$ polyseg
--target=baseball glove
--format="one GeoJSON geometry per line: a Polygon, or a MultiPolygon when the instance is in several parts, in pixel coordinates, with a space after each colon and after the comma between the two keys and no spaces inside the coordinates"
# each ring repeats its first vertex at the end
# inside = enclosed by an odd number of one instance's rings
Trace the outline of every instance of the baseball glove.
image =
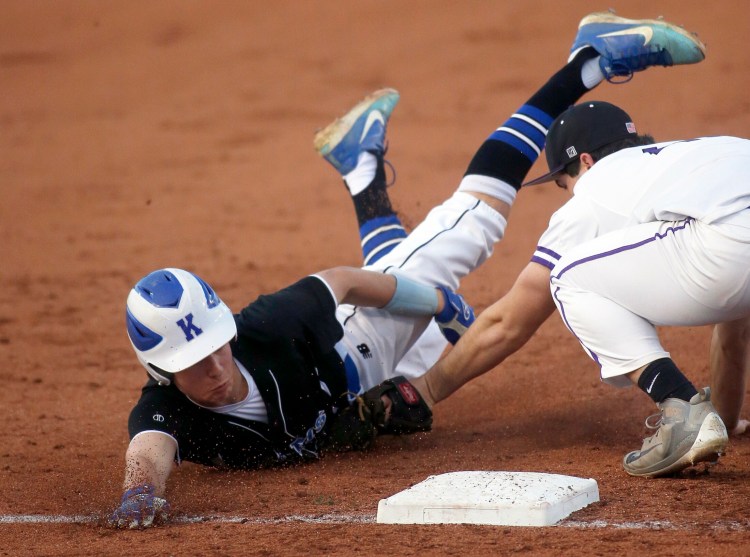
{"type": "Polygon", "coordinates": [[[368,390],[363,396],[364,402],[371,414],[373,423],[380,434],[409,434],[424,431],[430,431],[432,424],[432,412],[415,387],[404,376],[396,376],[368,390]],[[385,405],[381,398],[384,394],[391,401],[390,414],[387,418],[385,405]]]}

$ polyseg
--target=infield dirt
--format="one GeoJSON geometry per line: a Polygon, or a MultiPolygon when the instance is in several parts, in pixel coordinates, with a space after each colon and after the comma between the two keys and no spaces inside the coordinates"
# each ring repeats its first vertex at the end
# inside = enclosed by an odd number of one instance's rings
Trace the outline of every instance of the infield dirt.
{"type": "MultiPolygon", "coordinates": [[[[126,419],[145,377],[129,346],[124,326],[124,301],[133,282],[157,267],[186,267],[206,278],[233,309],[318,269],[360,262],[355,216],[339,177],[312,150],[313,133],[373,89],[391,85],[403,95],[389,129],[389,158],[398,172],[392,201],[410,226],[453,191],[477,145],[566,60],[578,21],[590,11],[613,6],[624,17],[664,17],[699,33],[709,49],[703,64],[645,71],[623,86],[604,84],[586,97],[621,104],[644,131],[663,139],[725,134],[750,137],[750,4],[740,0],[705,2],[627,0],[597,6],[591,2],[399,0],[244,2],[129,2],[5,0],[0,21],[0,284],[0,409],[0,515],[106,516],[119,501],[127,439],[126,419]]],[[[620,467],[621,455],[639,446],[652,405],[637,389],[617,390],[600,383],[596,369],[555,314],[519,354],[436,407],[434,432],[405,438],[382,438],[370,453],[330,457],[307,467],[256,472],[223,472],[185,464],[169,480],[170,499],[177,517],[247,517],[247,522],[184,522],[148,531],[113,532],[95,521],[81,524],[0,524],[0,555],[484,555],[522,553],[560,556],[641,554],[737,556],[750,553],[750,437],[732,439],[726,456],[708,473],[648,481],[627,477],[620,467]],[[574,514],[563,526],[542,529],[471,526],[385,526],[371,523],[379,500],[437,473],[462,470],[534,471],[595,478],[602,501],[574,514]]],[[[462,291],[479,311],[506,292],[527,261],[553,210],[565,201],[567,193],[549,185],[520,192],[504,239],[489,262],[463,284],[462,291]]],[[[707,384],[709,328],[664,329],[664,343],[695,384],[707,384]]],[[[542,160],[531,175],[544,172],[542,160]]]]}

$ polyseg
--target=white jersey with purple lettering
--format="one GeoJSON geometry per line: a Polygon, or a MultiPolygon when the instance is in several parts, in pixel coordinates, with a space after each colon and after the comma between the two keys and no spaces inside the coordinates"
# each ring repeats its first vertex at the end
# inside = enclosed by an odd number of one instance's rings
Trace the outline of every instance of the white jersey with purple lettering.
{"type": "Polygon", "coordinates": [[[592,358],[600,365],[602,378],[614,384],[629,385],[624,375],[655,359],[668,356],[658,339],[656,325],[703,325],[736,319],[750,314],[750,205],[750,141],[736,137],[711,137],[630,148],[605,157],[582,175],[575,186],[573,198],[552,216],[549,227],[542,236],[532,260],[550,268],[552,296],[563,319],[592,358]]]}

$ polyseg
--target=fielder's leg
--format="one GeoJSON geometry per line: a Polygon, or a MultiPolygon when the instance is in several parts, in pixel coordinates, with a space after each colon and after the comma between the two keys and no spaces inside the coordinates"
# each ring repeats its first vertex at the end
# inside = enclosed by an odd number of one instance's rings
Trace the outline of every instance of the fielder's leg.
{"type": "Polygon", "coordinates": [[[658,421],[648,424],[657,432],[644,440],[641,450],[628,453],[623,460],[624,470],[631,475],[651,477],[671,474],[699,462],[715,460],[726,446],[727,430],[711,402],[711,390],[695,388],[669,357],[658,339],[656,325],[693,326],[726,321],[746,316],[750,310],[750,276],[745,263],[750,260],[749,233],[735,240],[730,223],[709,225],[688,218],[679,222],[653,222],[615,231],[582,244],[562,257],[552,272],[551,285],[553,298],[565,323],[600,367],[602,379],[616,385],[627,385],[630,379],[652,398],[659,408],[658,421]],[[622,273],[629,268],[638,272],[622,273]]]}

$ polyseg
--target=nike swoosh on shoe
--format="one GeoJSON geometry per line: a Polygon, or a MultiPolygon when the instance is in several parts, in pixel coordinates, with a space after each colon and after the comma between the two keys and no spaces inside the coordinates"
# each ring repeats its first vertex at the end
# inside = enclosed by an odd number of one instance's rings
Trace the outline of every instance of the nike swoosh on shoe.
{"type": "Polygon", "coordinates": [[[635,460],[641,458],[655,449],[663,445],[660,443],[651,447],[643,451],[638,452],[637,457],[632,460],[627,463],[631,463],[635,460]]]}
{"type": "Polygon", "coordinates": [[[638,35],[642,35],[644,39],[644,46],[648,44],[653,37],[653,29],[648,26],[638,26],[640,27],[635,27],[598,35],[599,38],[621,36],[638,35]]]}
{"type": "Polygon", "coordinates": [[[383,115],[378,110],[374,110],[368,114],[362,133],[360,137],[360,143],[364,140],[370,129],[375,122],[379,122],[385,127],[385,121],[383,115]]]}

